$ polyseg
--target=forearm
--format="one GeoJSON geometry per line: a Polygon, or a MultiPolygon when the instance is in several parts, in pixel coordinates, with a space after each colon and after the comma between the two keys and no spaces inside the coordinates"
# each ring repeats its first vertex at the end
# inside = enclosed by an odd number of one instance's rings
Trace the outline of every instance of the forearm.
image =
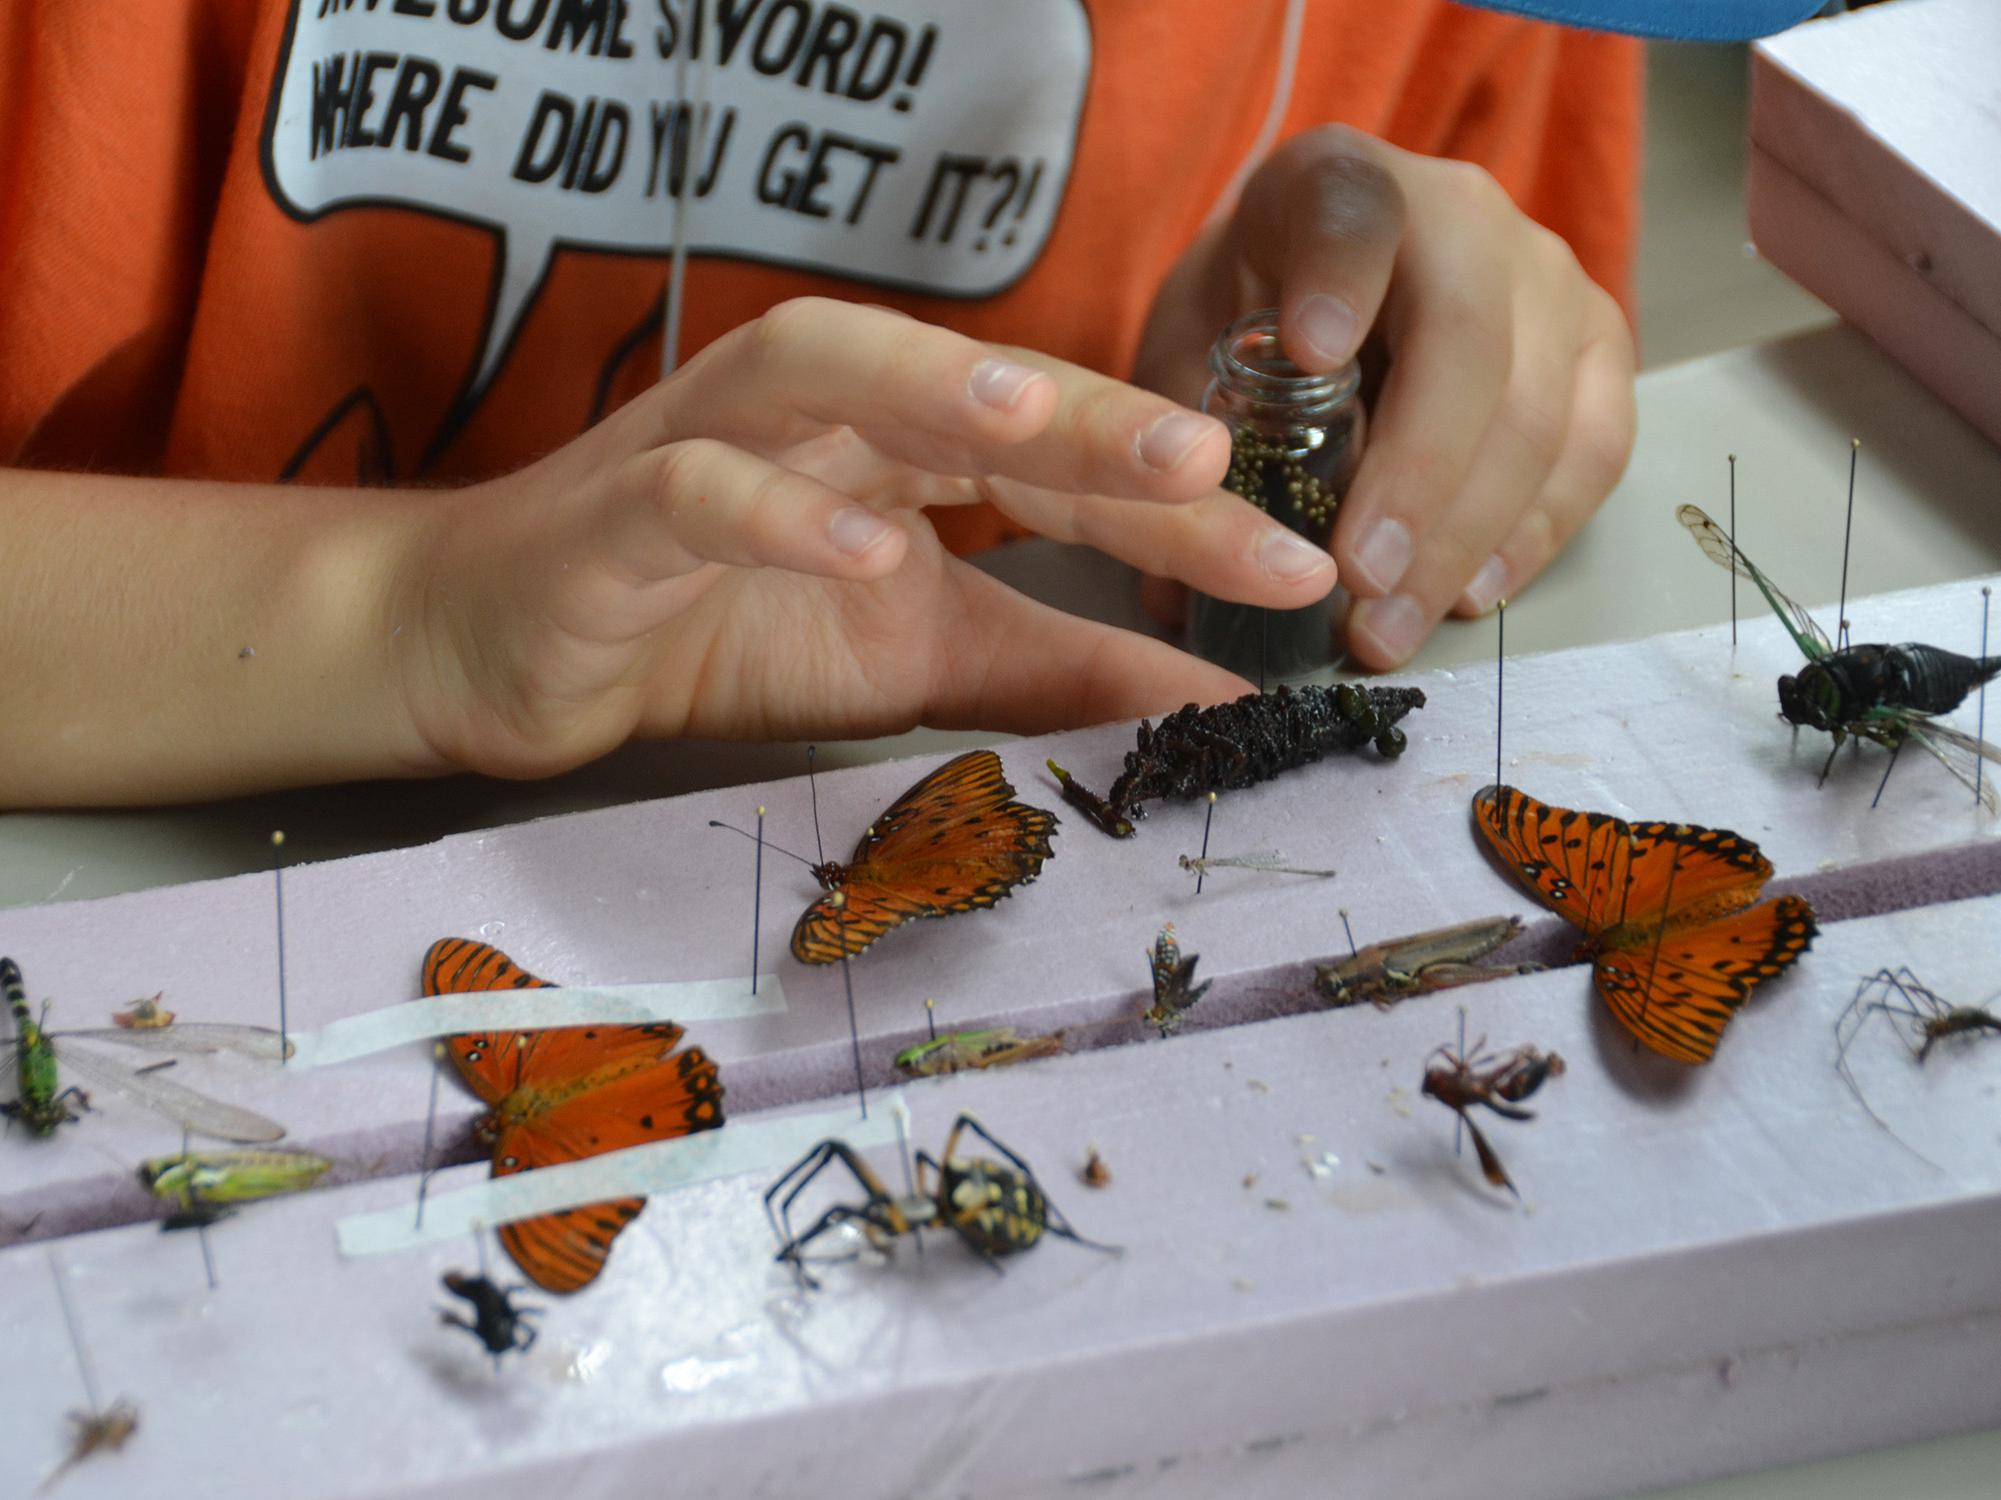
{"type": "Polygon", "coordinates": [[[410,495],[0,471],[0,681],[0,807],[127,804],[196,799],[287,785],[443,771],[412,727],[396,678],[398,616],[410,607],[404,563],[423,501],[410,495]]]}

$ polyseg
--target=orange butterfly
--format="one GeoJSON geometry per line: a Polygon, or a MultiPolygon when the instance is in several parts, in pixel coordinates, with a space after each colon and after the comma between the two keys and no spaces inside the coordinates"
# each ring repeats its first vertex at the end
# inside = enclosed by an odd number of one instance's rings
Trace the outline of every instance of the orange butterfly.
{"type": "Polygon", "coordinates": [[[814,865],[814,874],[828,894],[815,901],[800,918],[790,942],[794,957],[809,965],[837,962],[842,954],[857,955],[893,927],[917,918],[936,917],[993,906],[1017,886],[1033,880],[1051,853],[1050,838],[1058,820],[1051,812],[1017,803],[998,756],[989,749],[958,755],[905,792],[863,836],[850,862],[814,865]],[[835,892],[845,895],[845,911],[834,899],[835,892]]]}
{"type": "MultiPolygon", "coordinates": [[[[670,1021],[632,1025],[593,1025],[455,1035],[445,1041],[460,1077],[491,1110],[476,1126],[480,1139],[493,1147],[492,1175],[497,1177],[718,1127],[723,1123],[719,1069],[698,1047],[675,1053],[684,1029],[670,1021]]],[[[552,1293],[574,1293],[597,1278],[615,1237],[644,1209],[644,1197],[631,1197],[518,1221],[501,1228],[500,1239],[517,1266],[538,1286],[552,1293]]],[[[423,960],[423,990],[426,995],[549,986],[488,944],[445,938],[433,944],[423,960]]]]}
{"type": "Polygon", "coordinates": [[[1611,816],[1546,806],[1514,788],[1488,785],[1473,800],[1474,816],[1485,839],[1544,904],[1581,929],[1587,939],[1582,952],[1594,960],[1594,986],[1618,1019],[1638,1040],[1662,1055],[1689,1064],[1709,1061],[1725,1026],[1756,985],[1783,972],[1806,951],[1818,929],[1809,903],[1794,895],[1755,905],[1774,869],[1755,844],[1731,832],[1678,824],[1629,824],[1611,816]]]}

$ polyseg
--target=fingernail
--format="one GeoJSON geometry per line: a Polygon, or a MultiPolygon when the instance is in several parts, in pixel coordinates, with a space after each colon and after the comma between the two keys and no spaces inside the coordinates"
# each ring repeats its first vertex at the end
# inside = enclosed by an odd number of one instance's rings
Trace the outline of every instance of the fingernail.
{"type": "Polygon", "coordinates": [[[1013,409],[1028,386],[1039,376],[1040,372],[1029,367],[1001,359],[988,359],[976,366],[969,377],[969,391],[977,401],[992,408],[1005,411],[1013,409]]]}
{"type": "Polygon", "coordinates": [[[837,550],[850,556],[859,556],[883,540],[891,528],[871,512],[861,507],[849,506],[836,512],[828,524],[829,539],[837,550]]]}
{"type": "Polygon", "coordinates": [[[1395,588],[1408,568],[1413,555],[1413,542],[1409,528],[1396,518],[1386,518],[1376,523],[1356,550],[1355,563],[1363,581],[1379,592],[1386,593],[1395,588]]]}
{"type": "Polygon", "coordinates": [[[1332,559],[1326,551],[1286,528],[1272,525],[1257,548],[1257,560],[1266,572],[1275,579],[1290,583],[1304,580],[1331,567],[1332,559]]]}
{"type": "Polygon", "coordinates": [[[1213,419],[1189,412],[1179,412],[1162,417],[1145,430],[1138,439],[1137,452],[1142,462],[1152,469],[1165,472],[1177,468],[1218,425],[1213,419]]]}
{"type": "Polygon", "coordinates": [[[1295,316],[1297,328],[1304,338],[1326,361],[1336,364],[1344,363],[1353,357],[1359,334],[1359,318],[1354,309],[1344,301],[1327,294],[1315,293],[1299,305],[1295,316]]]}
{"type": "Polygon", "coordinates": [[[1412,597],[1400,594],[1381,599],[1365,601],[1357,608],[1350,630],[1351,635],[1365,635],[1374,642],[1378,654],[1391,665],[1399,665],[1415,652],[1426,634],[1427,624],[1424,612],[1412,597]]]}
{"type": "Polygon", "coordinates": [[[1506,565],[1498,555],[1493,555],[1484,563],[1464,588],[1463,597],[1465,603],[1474,613],[1485,614],[1501,596],[1506,583],[1507,573],[1506,565]]]}

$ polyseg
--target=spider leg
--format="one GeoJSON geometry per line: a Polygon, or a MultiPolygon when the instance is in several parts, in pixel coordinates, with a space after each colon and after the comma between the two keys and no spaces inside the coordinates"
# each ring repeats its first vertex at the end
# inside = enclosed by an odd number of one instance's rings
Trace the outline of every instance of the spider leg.
{"type": "Polygon", "coordinates": [[[837,1204],[829,1207],[807,1231],[782,1247],[775,1258],[780,1262],[791,1264],[801,1289],[819,1289],[820,1283],[806,1269],[809,1260],[822,1264],[840,1264],[858,1258],[859,1252],[836,1256],[810,1257],[805,1253],[807,1246],[822,1235],[845,1223],[858,1220],[866,1224],[872,1222],[867,1209],[843,1204],[837,1204]]]}
{"type": "MultiPolygon", "coordinates": [[[[836,1141],[829,1139],[821,1142],[810,1150],[774,1182],[764,1195],[764,1208],[776,1242],[783,1246],[791,1237],[788,1231],[789,1225],[782,1224],[779,1214],[773,1210],[773,1199],[797,1178],[799,1187],[812,1180],[831,1158],[836,1141]]],[[[785,1203],[788,1211],[792,1198],[788,1197],[785,1203]]]]}

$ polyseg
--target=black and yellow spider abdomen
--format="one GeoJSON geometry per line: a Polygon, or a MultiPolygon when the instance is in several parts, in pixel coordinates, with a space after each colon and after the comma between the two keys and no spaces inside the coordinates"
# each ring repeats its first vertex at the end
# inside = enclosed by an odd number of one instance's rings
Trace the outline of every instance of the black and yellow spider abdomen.
{"type": "Polygon", "coordinates": [[[949,1159],[942,1174],[940,1201],[948,1224],[972,1249],[997,1257],[1029,1249],[1041,1239],[1048,1224],[1048,1207],[1044,1195],[1031,1179],[1010,1167],[986,1158],[949,1159]]]}

